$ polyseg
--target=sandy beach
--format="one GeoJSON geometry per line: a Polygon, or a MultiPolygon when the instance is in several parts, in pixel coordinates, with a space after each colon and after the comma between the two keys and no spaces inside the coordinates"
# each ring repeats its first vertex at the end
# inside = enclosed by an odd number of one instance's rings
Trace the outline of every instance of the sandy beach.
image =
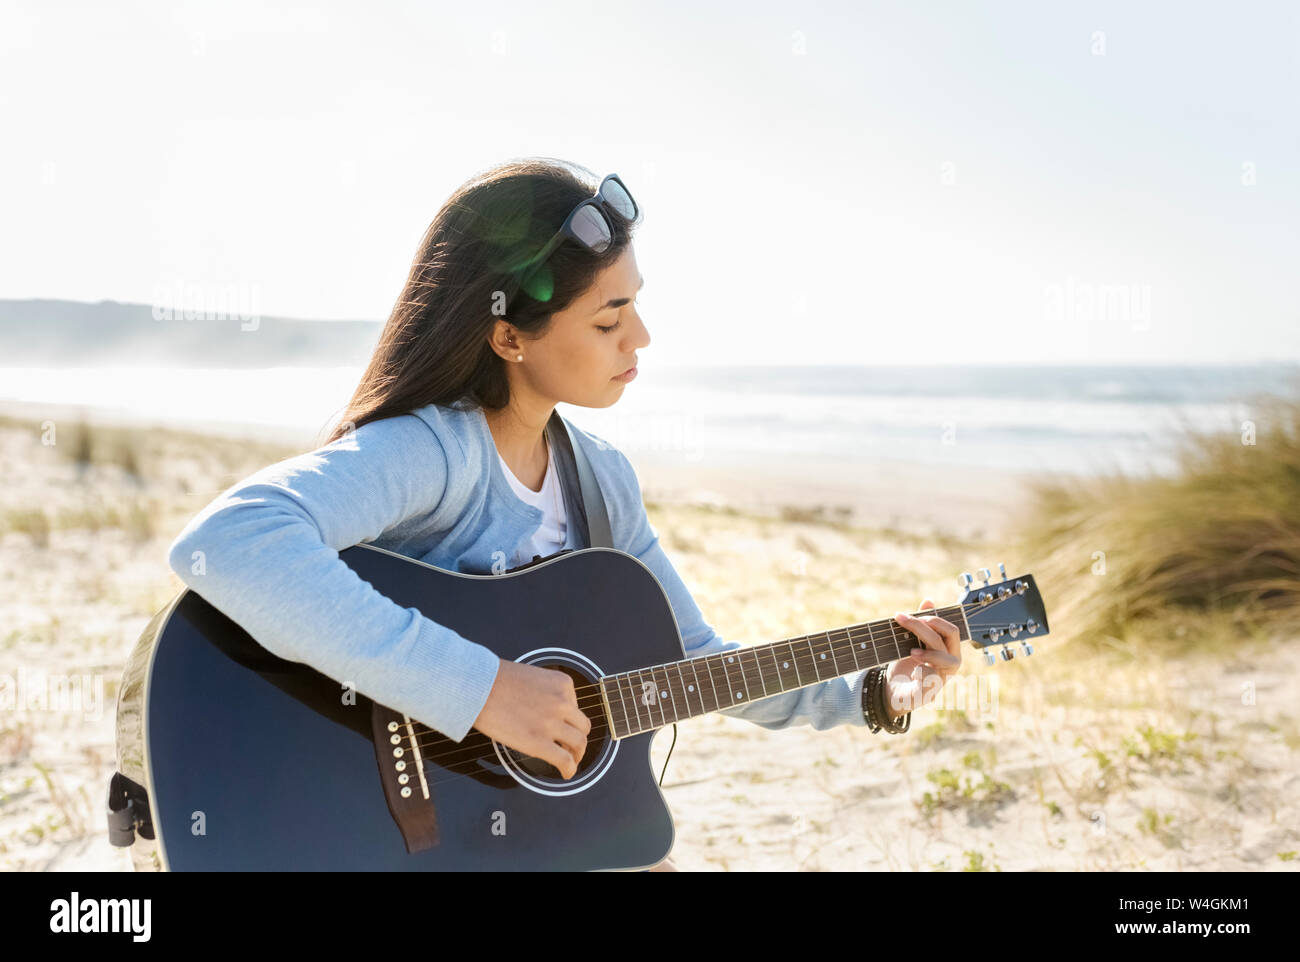
{"type": "MultiPolygon", "coordinates": [[[[916,711],[906,735],[872,735],[864,728],[768,730],[715,715],[682,724],[662,787],[678,826],[672,858],[682,870],[1104,870],[1297,870],[1300,848],[1300,646],[1294,633],[1258,640],[1223,653],[1154,659],[1123,652],[1085,654],[1057,624],[1031,657],[989,667],[970,649],[940,704],[916,711]]],[[[82,464],[68,453],[81,435],[68,413],[10,405],[0,420],[0,580],[0,676],[37,671],[89,679],[86,701],[75,711],[7,707],[0,714],[0,866],[6,870],[130,870],[129,855],[107,844],[103,799],[114,764],[114,706],[122,663],[150,616],[182,587],[165,563],[166,548],[185,521],[226,485],[294,451],[278,441],[119,425],[96,429],[82,464]],[[42,443],[52,419],[58,442],[42,443]]],[[[849,480],[831,464],[694,466],[634,457],[653,525],[707,617],[725,638],[757,643],[915,609],[924,595],[942,605],[957,600],[957,574],[1005,561],[1010,575],[1034,571],[1034,558],[1013,557],[1005,541],[1025,492],[1017,475],[888,464],[849,480]]],[[[654,742],[656,775],[673,737],[669,729],[654,742]]]]}

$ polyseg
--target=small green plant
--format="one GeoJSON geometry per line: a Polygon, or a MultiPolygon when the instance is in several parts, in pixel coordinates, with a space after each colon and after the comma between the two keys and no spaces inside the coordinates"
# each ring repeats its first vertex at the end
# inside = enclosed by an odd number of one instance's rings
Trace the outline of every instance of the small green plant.
{"type": "Polygon", "coordinates": [[[941,721],[936,721],[920,729],[916,734],[916,740],[921,748],[928,748],[943,735],[946,725],[941,721]]]}
{"type": "Polygon", "coordinates": [[[967,859],[966,865],[961,871],[968,872],[986,872],[990,871],[1001,872],[1000,867],[995,864],[990,868],[986,863],[983,853],[973,850],[967,850],[963,852],[967,859]]]}
{"type": "Polygon", "coordinates": [[[1181,735],[1159,731],[1149,724],[1138,729],[1139,739],[1125,737],[1123,742],[1126,758],[1140,762],[1153,771],[1168,769],[1184,770],[1187,758],[1202,759],[1199,750],[1187,749],[1186,744],[1196,739],[1197,735],[1191,732],[1185,732],[1181,735]]]}
{"type": "Polygon", "coordinates": [[[916,738],[922,748],[927,748],[937,741],[951,734],[963,734],[976,731],[978,726],[969,719],[964,710],[958,709],[949,710],[937,709],[936,720],[932,723],[917,731],[916,738]]]}
{"type": "Polygon", "coordinates": [[[1143,809],[1142,815],[1138,818],[1137,826],[1140,832],[1152,836],[1160,841],[1167,847],[1171,847],[1177,844],[1177,839],[1169,827],[1174,820],[1174,816],[1166,813],[1162,818],[1156,809],[1149,807],[1143,809]]]}
{"type": "Polygon", "coordinates": [[[968,775],[943,768],[929,772],[925,777],[936,786],[934,792],[926,791],[916,804],[925,818],[930,819],[942,810],[964,810],[972,824],[988,820],[1003,803],[1017,797],[1009,784],[996,780],[984,769],[985,761],[980,752],[969,752],[963,759],[963,767],[972,771],[968,775]]]}
{"type": "Polygon", "coordinates": [[[43,840],[46,835],[56,831],[65,824],[66,820],[52,814],[48,814],[43,822],[34,822],[20,834],[24,836],[30,835],[34,837],[34,844],[43,840]]]}
{"type": "Polygon", "coordinates": [[[1112,766],[1112,762],[1109,755],[1100,749],[1094,749],[1085,753],[1085,757],[1091,757],[1096,760],[1100,774],[1104,777],[1112,766]]]}

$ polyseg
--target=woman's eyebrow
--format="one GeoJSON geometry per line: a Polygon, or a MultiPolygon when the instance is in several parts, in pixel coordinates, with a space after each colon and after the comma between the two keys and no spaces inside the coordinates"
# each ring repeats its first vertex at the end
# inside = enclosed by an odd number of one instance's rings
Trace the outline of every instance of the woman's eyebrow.
{"type": "MultiPolygon", "coordinates": [[[[620,307],[630,302],[629,298],[624,297],[622,298],[615,298],[610,300],[600,307],[595,310],[593,314],[598,313],[609,308],[620,307]]],[[[644,277],[641,275],[638,291],[644,286],[644,277]]]]}

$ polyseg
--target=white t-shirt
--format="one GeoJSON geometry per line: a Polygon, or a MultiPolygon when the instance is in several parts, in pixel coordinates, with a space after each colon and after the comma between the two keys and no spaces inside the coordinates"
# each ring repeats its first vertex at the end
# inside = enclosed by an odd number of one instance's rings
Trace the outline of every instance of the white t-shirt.
{"type": "Polygon", "coordinates": [[[540,526],[530,539],[522,544],[510,564],[510,568],[531,561],[534,555],[545,557],[558,551],[564,547],[567,536],[567,522],[563,496],[548,439],[547,444],[548,463],[541,491],[533,491],[517,479],[498,450],[498,457],[504,474],[516,495],[524,502],[543,511],[543,517],[540,526]]]}

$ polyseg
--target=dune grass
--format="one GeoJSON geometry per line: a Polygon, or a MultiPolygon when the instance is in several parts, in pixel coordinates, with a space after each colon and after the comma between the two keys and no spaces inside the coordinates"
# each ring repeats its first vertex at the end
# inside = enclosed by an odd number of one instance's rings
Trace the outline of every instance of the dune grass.
{"type": "Polygon", "coordinates": [[[1169,654],[1230,644],[1244,637],[1264,638],[1280,626],[1300,624],[1300,392],[1295,397],[1261,396],[1251,402],[1252,417],[1234,434],[1184,430],[1177,443],[1178,470],[1169,476],[1108,475],[1094,479],[1036,480],[1019,539],[1025,557],[1033,558],[1035,577],[1046,602],[1053,636],[1091,653],[1103,647],[1130,654],[1155,647],[1169,654]]]}

